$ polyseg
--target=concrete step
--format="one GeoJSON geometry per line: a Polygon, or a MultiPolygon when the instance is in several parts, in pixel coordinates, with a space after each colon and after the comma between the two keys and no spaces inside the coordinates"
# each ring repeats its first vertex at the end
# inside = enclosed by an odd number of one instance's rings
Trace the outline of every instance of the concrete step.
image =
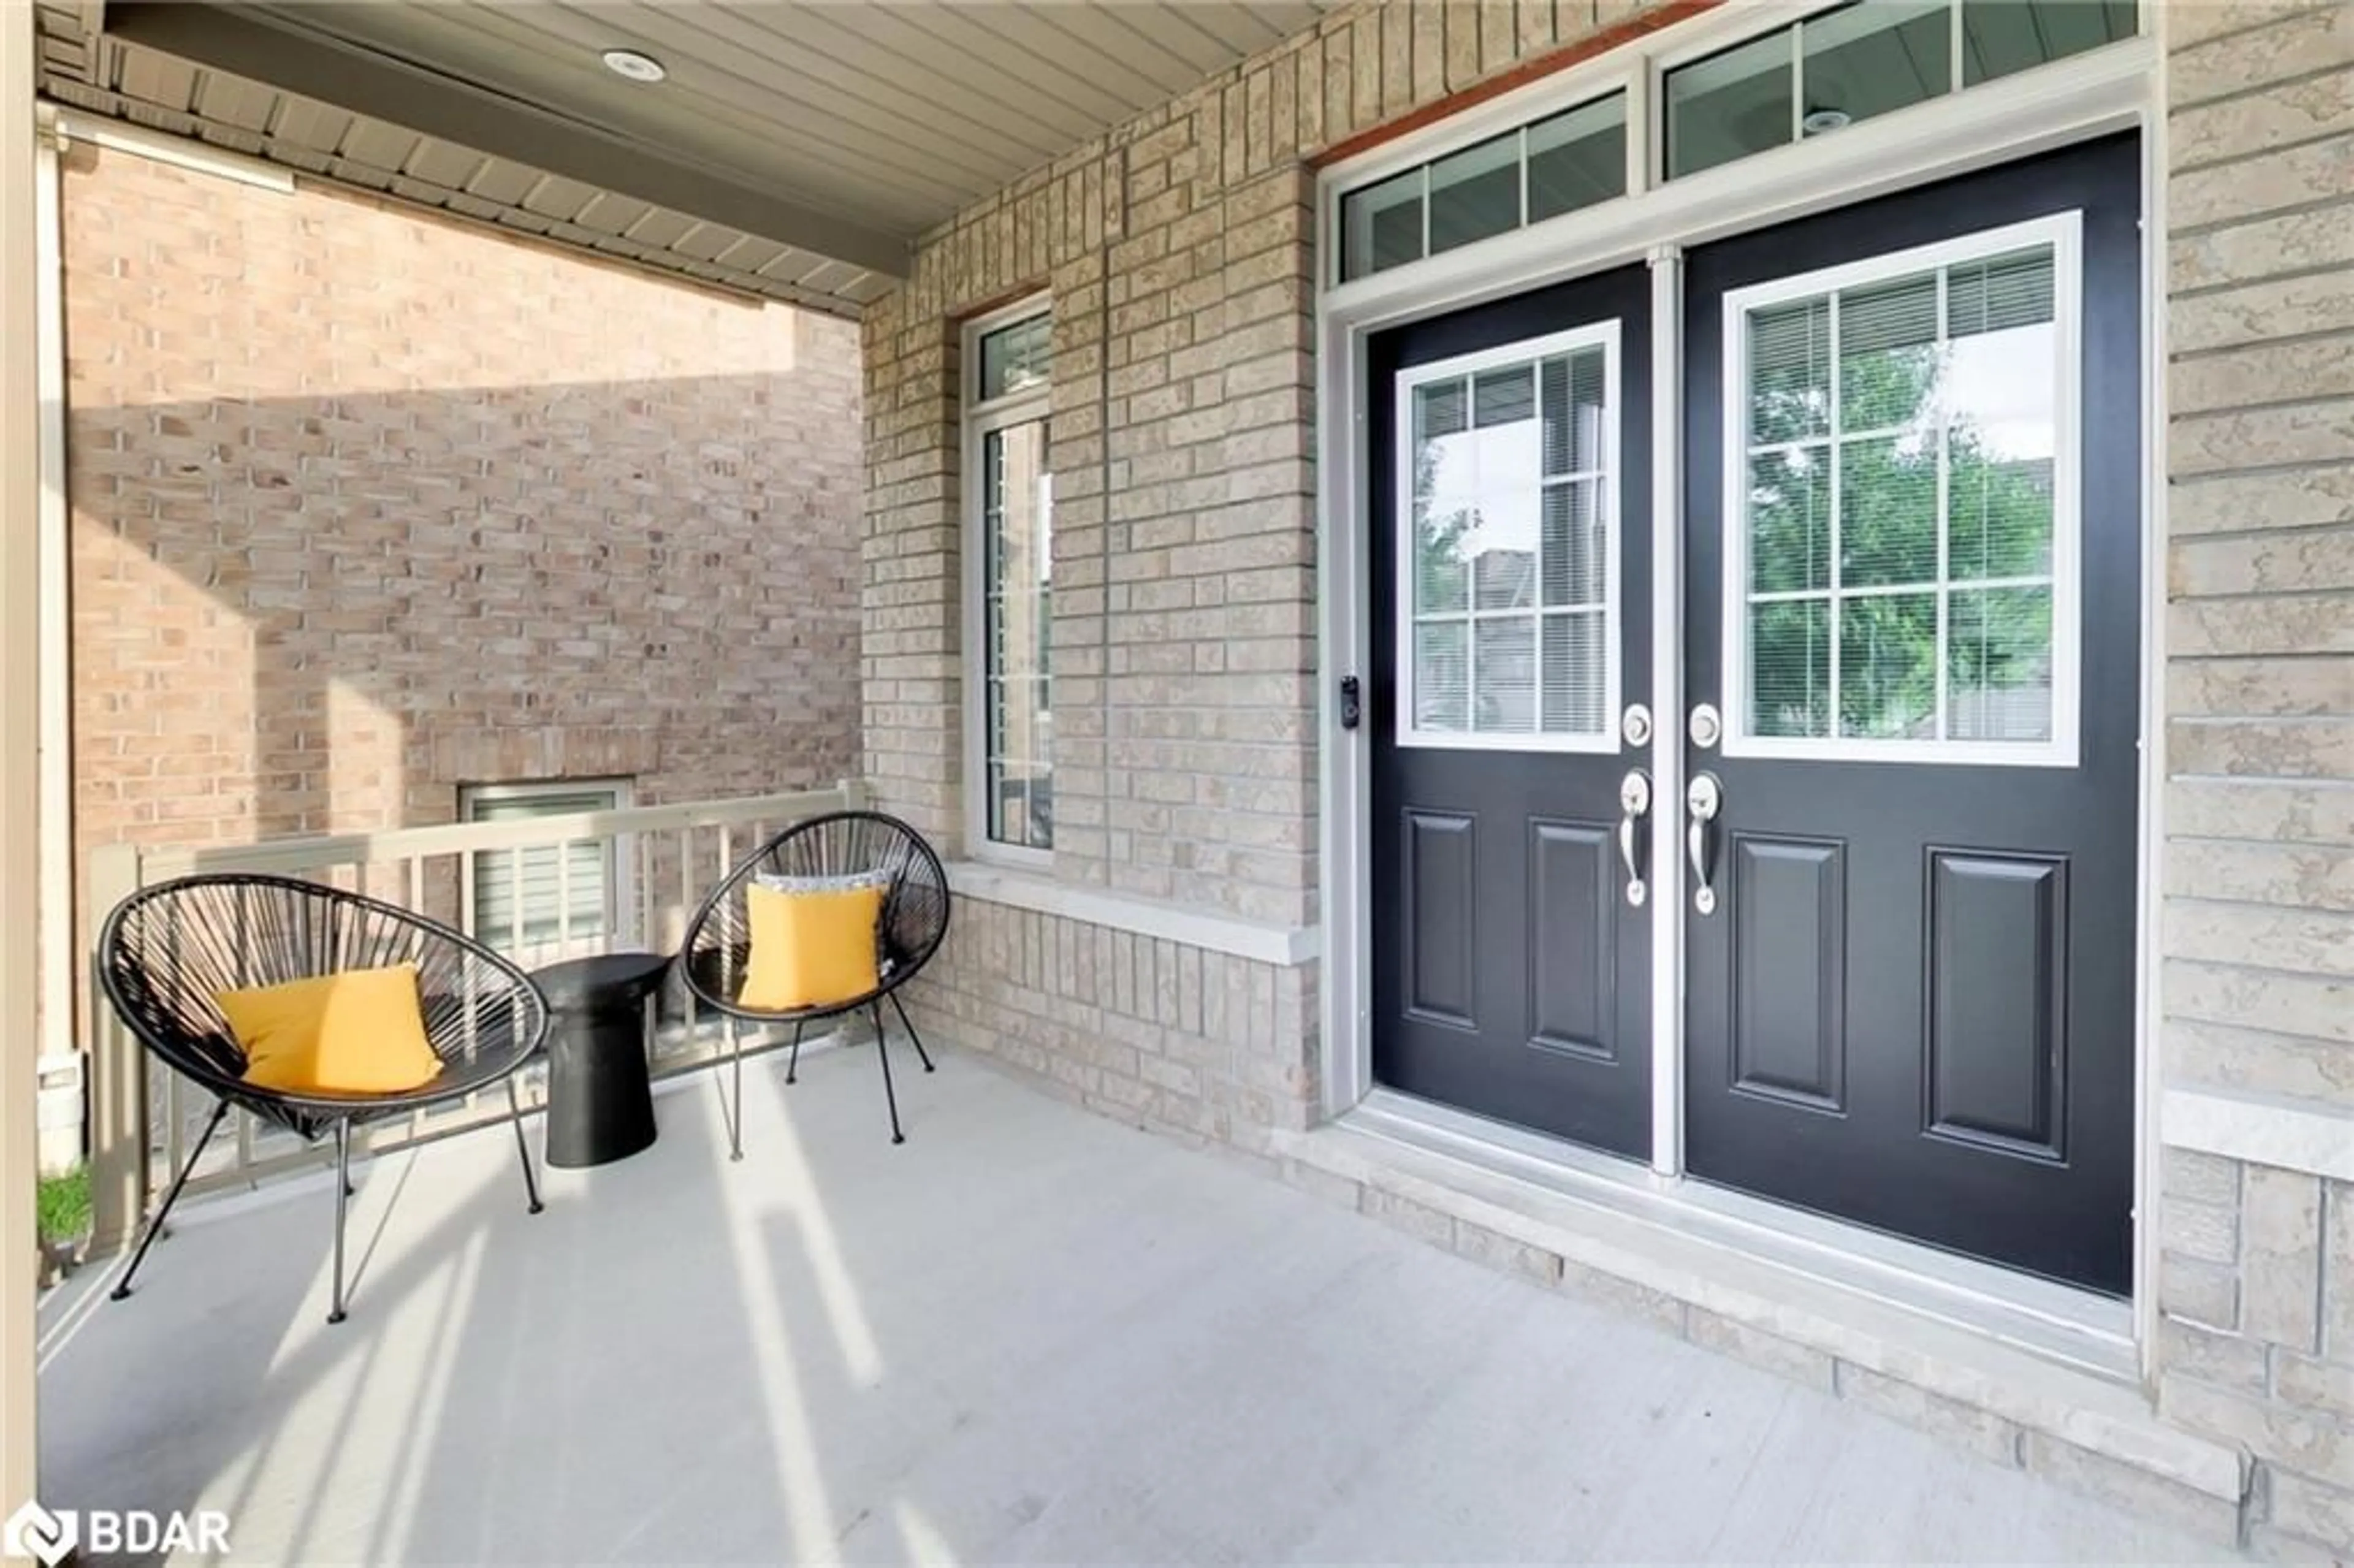
{"type": "Polygon", "coordinates": [[[2242,1453],[2161,1422],[2133,1372],[2130,1350],[2036,1313],[1972,1315],[1905,1297],[1882,1269],[1832,1266],[1823,1248],[1783,1244],[1755,1228],[1716,1224],[1685,1207],[1588,1183],[1573,1194],[1522,1171],[1341,1121],[1276,1136],[1272,1150],[1287,1180],[1456,1251],[1651,1319],[1670,1332],[1783,1373],[1963,1445],[1995,1463],[2041,1473],[2073,1489],[2167,1519],[2222,1545],[2241,1542],[2249,1470],[2242,1453]]]}

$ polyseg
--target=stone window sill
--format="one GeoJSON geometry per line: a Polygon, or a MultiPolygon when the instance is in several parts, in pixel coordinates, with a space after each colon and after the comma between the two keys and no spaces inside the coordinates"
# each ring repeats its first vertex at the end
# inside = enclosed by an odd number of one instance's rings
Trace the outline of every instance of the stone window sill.
{"type": "Polygon", "coordinates": [[[947,865],[949,886],[956,895],[1084,922],[1280,967],[1295,967],[1320,958],[1321,932],[1319,927],[1286,927],[1130,895],[1059,882],[1037,872],[971,861],[959,861],[947,865]]]}

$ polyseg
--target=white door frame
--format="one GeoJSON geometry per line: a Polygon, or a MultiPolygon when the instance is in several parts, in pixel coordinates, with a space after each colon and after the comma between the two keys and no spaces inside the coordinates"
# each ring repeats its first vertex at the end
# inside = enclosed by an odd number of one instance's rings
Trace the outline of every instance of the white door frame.
{"type": "MultiPolygon", "coordinates": [[[[2155,914],[2160,822],[2159,673],[2162,668],[2163,108],[2156,5],[2144,0],[2142,37],[1890,114],[1853,131],[1796,143],[1662,185],[1650,163],[1648,118],[1662,61],[1685,58],[1785,24],[1798,13],[1785,5],[1726,6],[1566,69],[1321,172],[1317,326],[1320,646],[1324,688],[1320,726],[1321,907],[1328,912],[1321,1002],[1323,1117],[1349,1113],[1373,1091],[1371,1054],[1371,726],[1340,727],[1339,679],[1370,668],[1366,347],[1373,332],[1628,263],[1649,262],[1652,280],[1653,687],[1624,697],[1649,702],[1654,715],[1652,863],[1654,1138],[1651,1185],[1670,1195],[1683,1188],[1681,800],[1683,762],[1681,496],[1682,251],[1695,245],[2130,128],[2143,132],[2144,507],[2139,888],[2137,900],[2136,1215],[2147,1214],[2156,1189],[2155,914]],[[1541,115],[1619,90],[1628,94],[1629,196],[1344,284],[1332,282],[1341,193],[1541,115]]],[[[2146,1379],[2155,1330],[2154,1232],[2136,1224],[2134,1333],[2146,1379]]]]}

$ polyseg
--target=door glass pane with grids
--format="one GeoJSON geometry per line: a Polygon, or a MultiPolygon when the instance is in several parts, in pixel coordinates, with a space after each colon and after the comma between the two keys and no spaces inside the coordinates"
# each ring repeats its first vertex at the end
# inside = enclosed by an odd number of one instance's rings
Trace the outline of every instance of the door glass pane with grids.
{"type": "Polygon", "coordinates": [[[1422,745],[1507,745],[1518,749],[1589,749],[1608,744],[1617,697],[1612,477],[1611,344],[1590,336],[1585,341],[1418,369],[1402,379],[1401,530],[1401,665],[1409,691],[1400,715],[1400,742],[1422,745]]]}
{"type": "Polygon", "coordinates": [[[2074,504],[2060,485],[2073,388],[2060,299],[2062,241],[2056,238],[1902,263],[1820,290],[1772,284],[1736,302],[1735,479],[1729,518],[1740,629],[1728,652],[1739,673],[1735,739],[1965,760],[1991,743],[2062,757],[2062,701],[2076,675],[2061,614],[2073,592],[2066,550],[2074,504]]]}

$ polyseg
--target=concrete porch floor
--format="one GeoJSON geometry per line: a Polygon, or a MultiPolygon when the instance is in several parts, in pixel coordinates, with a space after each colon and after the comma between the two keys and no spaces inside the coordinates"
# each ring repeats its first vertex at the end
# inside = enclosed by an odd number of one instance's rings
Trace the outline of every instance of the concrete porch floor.
{"type": "Polygon", "coordinates": [[[2215,1560],[2217,1550],[1565,1297],[1432,1248],[1226,1160],[1104,1121],[951,1053],[936,1076],[899,1073],[908,1143],[888,1146],[875,1064],[858,1048],[810,1056],[790,1093],[775,1056],[748,1067],[747,1158],[732,1166],[709,1075],[657,1098],[662,1141],[634,1160],[592,1171],[546,1173],[547,1212],[527,1217],[511,1135],[501,1126],[374,1162],[354,1207],[352,1318],[325,1326],[328,1182],[315,1178],[185,1208],[125,1304],[103,1300],[112,1270],[86,1269],[44,1304],[41,1497],[52,1506],[227,1510],[233,1562],[1447,1563],[1675,1561],[2142,1562],[2215,1560]]]}

